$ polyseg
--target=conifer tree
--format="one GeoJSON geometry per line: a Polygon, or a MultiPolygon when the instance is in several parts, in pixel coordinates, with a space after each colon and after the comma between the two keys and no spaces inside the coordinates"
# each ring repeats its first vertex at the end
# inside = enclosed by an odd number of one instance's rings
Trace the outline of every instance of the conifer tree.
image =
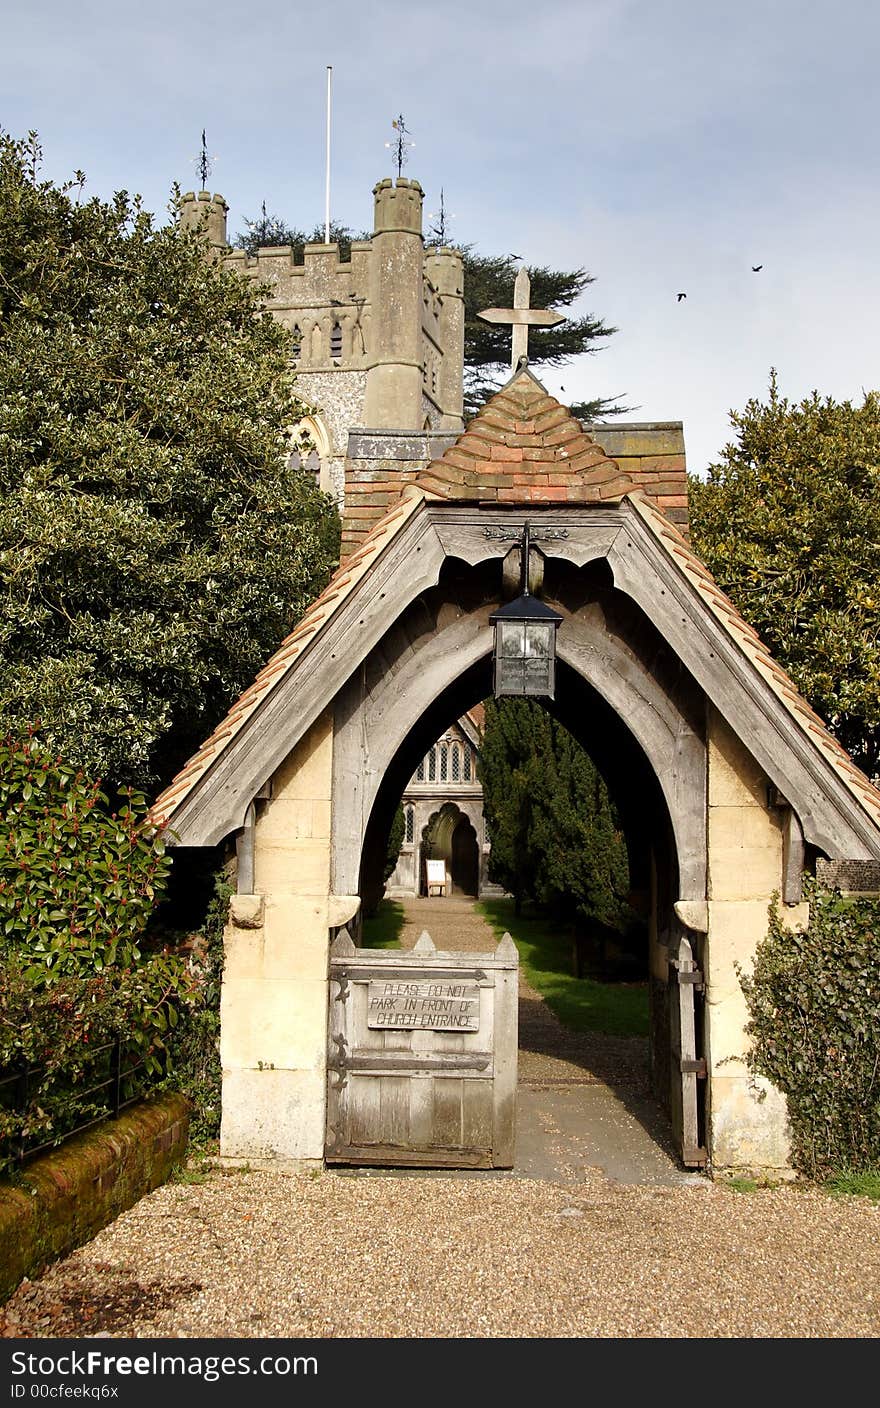
{"type": "Polygon", "coordinates": [[[484,797],[484,808],[491,845],[489,877],[514,895],[518,911],[525,899],[532,900],[553,917],[617,927],[627,919],[628,868],[625,842],[605,785],[587,753],[566,730],[537,703],[527,700],[487,701],[479,767],[484,797]]]}

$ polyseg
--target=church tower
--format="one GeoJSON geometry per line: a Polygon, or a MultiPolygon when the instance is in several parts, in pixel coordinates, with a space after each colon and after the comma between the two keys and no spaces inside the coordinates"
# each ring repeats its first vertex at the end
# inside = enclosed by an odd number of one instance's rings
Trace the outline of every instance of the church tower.
{"type": "Polygon", "coordinates": [[[298,434],[313,447],[305,462],[315,465],[320,485],[337,498],[343,517],[343,557],[347,556],[414,475],[449,445],[462,428],[464,336],[463,275],[461,253],[448,247],[425,250],[422,229],[423,190],[416,180],[382,179],[374,188],[373,231],[369,239],[352,242],[349,259],[342,259],[338,243],[308,243],[298,264],[290,246],[262,247],[253,257],[227,245],[227,201],[206,191],[184,194],[179,205],[182,228],[202,232],[214,257],[270,289],[266,307],[293,335],[298,394],[311,412],[300,427],[291,427],[293,444],[298,434]]]}

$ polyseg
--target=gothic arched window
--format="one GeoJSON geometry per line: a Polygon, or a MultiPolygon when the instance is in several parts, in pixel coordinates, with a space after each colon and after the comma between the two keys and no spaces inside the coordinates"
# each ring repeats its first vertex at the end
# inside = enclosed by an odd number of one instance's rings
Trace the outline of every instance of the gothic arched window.
{"type": "Polygon", "coordinates": [[[460,781],[461,774],[460,757],[460,747],[458,743],[453,743],[451,749],[451,779],[454,783],[460,781]]]}
{"type": "Polygon", "coordinates": [[[428,780],[435,781],[437,776],[436,769],[436,748],[432,748],[428,755],[428,780]]]}
{"type": "Polygon", "coordinates": [[[416,781],[421,782],[425,780],[425,761],[423,758],[418,767],[416,773],[416,781]]]}
{"type": "Polygon", "coordinates": [[[464,760],[463,773],[465,781],[472,781],[472,764],[471,757],[472,751],[469,745],[465,745],[464,750],[464,760]]]}
{"type": "Polygon", "coordinates": [[[446,781],[447,779],[448,748],[446,743],[442,743],[439,750],[440,756],[440,781],[446,781]]]}
{"type": "Polygon", "coordinates": [[[405,811],[405,843],[412,843],[414,836],[414,809],[412,805],[408,805],[405,811]]]}
{"type": "Polygon", "coordinates": [[[338,320],[333,325],[330,336],[330,358],[336,360],[342,358],[343,352],[343,337],[342,328],[338,320]]]}
{"type": "Polygon", "coordinates": [[[299,360],[302,350],[302,335],[301,330],[298,324],[294,324],[292,331],[292,351],[294,360],[299,360]]]}

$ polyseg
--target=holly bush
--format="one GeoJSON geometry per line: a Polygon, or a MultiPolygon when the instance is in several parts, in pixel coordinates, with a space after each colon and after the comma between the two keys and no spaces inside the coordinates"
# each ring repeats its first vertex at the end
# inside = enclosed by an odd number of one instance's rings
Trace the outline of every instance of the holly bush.
{"type": "Polygon", "coordinates": [[[808,885],[809,926],[793,931],[784,928],[776,904],[771,906],[769,934],[757,949],[753,973],[739,976],[750,1015],[746,1030],[753,1042],[748,1061],[752,1070],[770,1079],[787,1097],[794,1167],[814,1179],[836,1173],[878,1170],[880,1161],[880,902],[823,890],[813,882],[808,885]]]}

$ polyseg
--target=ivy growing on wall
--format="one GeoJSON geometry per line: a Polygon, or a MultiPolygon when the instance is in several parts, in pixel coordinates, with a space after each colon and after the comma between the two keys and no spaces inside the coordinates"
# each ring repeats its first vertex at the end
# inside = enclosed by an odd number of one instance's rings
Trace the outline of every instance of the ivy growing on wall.
{"type": "Polygon", "coordinates": [[[753,1071],[770,1079],[787,1097],[794,1167],[811,1178],[880,1168],[880,903],[821,890],[814,883],[807,886],[811,913],[806,929],[786,930],[776,904],[771,907],[769,933],[757,949],[753,973],[739,976],[750,1014],[746,1029],[752,1043],[748,1061],[753,1071]]]}

